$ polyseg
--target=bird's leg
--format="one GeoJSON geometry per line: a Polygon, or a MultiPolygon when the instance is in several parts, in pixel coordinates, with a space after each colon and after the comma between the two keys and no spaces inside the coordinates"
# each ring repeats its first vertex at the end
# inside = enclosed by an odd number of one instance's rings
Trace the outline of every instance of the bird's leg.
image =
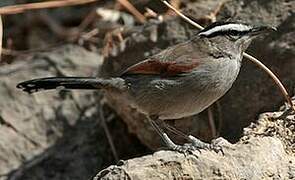
{"type": "Polygon", "coordinates": [[[173,126],[172,126],[168,124],[164,121],[160,119],[155,119],[157,120],[153,120],[158,124],[160,124],[161,127],[163,127],[169,131],[184,138],[184,139],[189,140],[188,134],[187,136],[184,132],[183,132],[179,130],[173,126]]]}
{"type": "Polygon", "coordinates": [[[223,155],[224,153],[222,147],[218,145],[212,141],[211,144],[207,143],[206,143],[191,135],[190,135],[187,137],[191,140],[188,140],[192,143],[188,144],[188,145],[192,146],[197,149],[206,149],[215,151],[216,153],[221,152],[223,155]]]}
{"type": "Polygon", "coordinates": [[[181,131],[174,127],[167,124],[163,121],[162,121],[165,128],[170,131],[174,133],[183,137],[188,140],[191,144],[185,144],[185,146],[193,146],[192,150],[193,149],[197,150],[198,149],[207,149],[212,150],[218,153],[219,152],[221,151],[222,153],[222,148],[213,143],[210,144],[206,143],[191,135],[187,135],[181,131]]]}
{"type": "Polygon", "coordinates": [[[148,119],[150,123],[152,126],[160,136],[164,142],[165,144],[168,148],[169,149],[180,152],[186,154],[192,154],[192,151],[195,149],[191,149],[187,146],[184,146],[176,145],[168,136],[158,125],[156,122],[158,119],[158,117],[156,116],[149,116],[148,119]]]}
{"type": "Polygon", "coordinates": [[[156,121],[159,119],[155,116],[151,116],[149,117],[148,118],[148,119],[150,123],[152,126],[160,136],[162,140],[163,140],[165,144],[169,149],[176,150],[175,147],[178,146],[173,143],[173,142],[168,136],[159,126],[156,121]]]}
{"type": "Polygon", "coordinates": [[[147,118],[149,119],[149,121],[154,128],[161,137],[164,142],[169,149],[180,152],[186,154],[193,154],[192,152],[196,150],[205,149],[213,150],[216,152],[222,151],[221,147],[213,144],[209,144],[201,141],[193,136],[189,135],[189,136],[186,135],[182,132],[173,127],[172,127],[156,117],[157,116],[151,116],[147,118]],[[189,140],[190,143],[187,143],[183,145],[178,145],[174,143],[162,129],[158,126],[157,121],[161,121],[164,125],[166,129],[176,134],[180,135],[185,138],[189,140]]]}

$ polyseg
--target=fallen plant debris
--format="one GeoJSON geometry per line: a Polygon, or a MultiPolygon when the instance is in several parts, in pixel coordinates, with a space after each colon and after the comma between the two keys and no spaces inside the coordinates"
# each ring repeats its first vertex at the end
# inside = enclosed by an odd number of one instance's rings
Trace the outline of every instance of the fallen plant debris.
{"type": "Polygon", "coordinates": [[[54,0],[52,1],[36,3],[31,3],[15,5],[2,7],[0,9],[0,14],[2,15],[9,14],[13,14],[22,13],[29,10],[43,9],[48,8],[54,8],[61,7],[78,5],[82,4],[91,3],[96,1],[98,0],[54,0]]]}

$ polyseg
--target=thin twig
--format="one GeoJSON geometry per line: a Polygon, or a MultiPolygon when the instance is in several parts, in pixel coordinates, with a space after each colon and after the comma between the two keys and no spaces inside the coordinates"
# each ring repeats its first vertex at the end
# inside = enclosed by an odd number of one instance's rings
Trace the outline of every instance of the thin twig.
{"type": "Polygon", "coordinates": [[[47,12],[43,11],[41,11],[36,18],[39,18],[44,24],[48,26],[49,29],[60,38],[65,39],[71,38],[76,39],[79,33],[79,30],[76,28],[66,28],[63,26],[56,20],[50,16],[47,12]],[[74,36],[76,37],[73,37],[74,36]]]}
{"type": "Polygon", "coordinates": [[[215,103],[217,107],[218,119],[218,127],[216,136],[219,137],[222,130],[223,122],[222,109],[222,105],[221,107],[220,101],[218,101],[215,103]]]}
{"type": "Polygon", "coordinates": [[[42,11],[40,12],[39,13],[37,19],[39,18],[44,25],[48,26],[49,29],[60,38],[70,42],[73,42],[77,40],[80,36],[82,32],[83,31],[78,28],[80,27],[75,27],[67,28],[65,27],[59,22],[50,16],[47,12],[43,11],[42,11]]]}
{"type": "Polygon", "coordinates": [[[145,16],[140,13],[128,0],[118,0],[119,3],[127,9],[130,13],[134,15],[137,20],[142,23],[145,23],[146,21],[146,20],[145,16]]]}
{"type": "MultiPolygon", "coordinates": [[[[277,76],[268,68],[261,62],[259,60],[252,56],[246,53],[243,53],[243,56],[247,58],[249,60],[253,62],[259,67],[265,71],[274,81],[281,91],[286,100],[289,104],[291,108],[295,111],[295,107],[286,89],[281,82],[277,76]]],[[[201,30],[204,29],[202,26],[195,22],[190,19],[172,6],[165,0],[159,0],[161,1],[168,7],[171,9],[182,18],[189,23],[194,26],[201,30]]]]}
{"type": "Polygon", "coordinates": [[[96,27],[95,29],[92,29],[92,30],[81,35],[81,37],[83,40],[87,40],[96,35],[100,32],[99,31],[96,27]]]}
{"type": "Polygon", "coordinates": [[[0,13],[1,15],[6,14],[13,14],[22,13],[29,10],[41,9],[50,8],[62,7],[67,6],[71,6],[89,3],[97,1],[98,0],[56,0],[52,1],[35,3],[31,3],[15,5],[8,6],[2,7],[0,9],[0,13]]]}
{"type": "Polygon", "coordinates": [[[79,25],[78,29],[81,31],[85,30],[95,19],[97,17],[96,8],[92,10],[91,10],[81,22],[79,25]]]}
{"type": "Polygon", "coordinates": [[[183,14],[171,5],[165,0],[159,0],[161,1],[168,7],[171,9],[178,15],[186,21],[192,25],[198,28],[199,29],[204,29],[202,26],[193,21],[189,18],[183,14]]]}
{"type": "Polygon", "coordinates": [[[213,106],[210,106],[207,110],[208,116],[209,126],[210,126],[212,138],[215,138],[217,134],[216,131],[216,127],[214,118],[213,113],[213,106]]]}
{"type": "Polygon", "coordinates": [[[102,126],[104,130],[108,140],[109,144],[111,148],[112,153],[115,159],[115,161],[118,161],[119,160],[118,156],[113,140],[111,133],[110,133],[107,125],[106,122],[104,115],[103,109],[102,105],[100,105],[99,110],[99,114],[102,126]]]}
{"type": "Polygon", "coordinates": [[[3,35],[3,27],[2,18],[0,14],[0,63],[2,59],[1,57],[2,53],[2,49],[3,35]]]}
{"type": "MultiPolygon", "coordinates": [[[[176,9],[180,9],[181,1],[179,0],[170,0],[169,3],[170,5],[176,9]]],[[[166,15],[176,14],[175,13],[173,10],[169,9],[166,13],[166,15]]]]}
{"type": "Polygon", "coordinates": [[[251,61],[265,71],[274,81],[284,96],[286,100],[294,111],[295,111],[295,106],[294,106],[291,98],[288,93],[286,89],[283,85],[282,83],[276,75],[267,67],[261,62],[259,60],[252,56],[246,53],[245,53],[242,55],[251,61]]]}
{"type": "Polygon", "coordinates": [[[145,17],[150,17],[154,18],[158,17],[158,14],[154,11],[151,9],[146,7],[145,9],[146,11],[144,14],[145,17]]]}
{"type": "Polygon", "coordinates": [[[224,1],[220,2],[220,3],[216,9],[208,15],[206,16],[210,21],[211,19],[212,24],[214,22],[216,22],[216,18],[218,13],[219,13],[221,9],[227,1],[224,1]]]}
{"type": "Polygon", "coordinates": [[[7,121],[3,118],[0,115],[0,125],[4,125],[9,128],[13,130],[16,134],[20,135],[25,139],[31,143],[35,146],[40,147],[42,147],[42,145],[36,141],[32,139],[24,133],[17,129],[14,125],[7,121]]]}

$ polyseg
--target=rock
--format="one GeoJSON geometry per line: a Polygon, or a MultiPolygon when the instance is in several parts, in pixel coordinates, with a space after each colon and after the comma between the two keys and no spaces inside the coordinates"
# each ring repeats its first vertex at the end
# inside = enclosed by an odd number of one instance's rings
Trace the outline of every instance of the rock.
{"type": "Polygon", "coordinates": [[[216,143],[222,147],[224,154],[206,150],[195,151],[192,155],[185,155],[177,152],[169,151],[159,151],[154,154],[119,162],[119,164],[110,166],[97,174],[94,180],[103,179],[110,179],[114,180],[121,179],[155,179],[159,180],[164,179],[293,179],[295,176],[295,154],[294,139],[295,133],[294,129],[295,121],[295,115],[288,116],[288,119],[273,119],[283,112],[263,113],[255,125],[254,123],[245,130],[244,135],[237,143],[232,144],[222,138],[217,139],[216,143]]]}
{"type": "Polygon", "coordinates": [[[46,179],[50,178],[57,179],[65,179],[65,176],[80,179],[85,179],[90,177],[94,173],[96,168],[101,168],[102,162],[113,155],[105,155],[104,159],[100,154],[109,147],[103,131],[99,124],[97,111],[90,112],[89,109],[94,108],[100,108],[99,103],[95,102],[99,99],[99,94],[91,91],[78,92],[78,91],[69,92],[61,91],[59,93],[55,92],[40,93],[29,95],[16,88],[16,84],[21,81],[39,77],[60,75],[91,76],[96,73],[98,67],[102,62],[101,56],[74,45],[69,45],[60,47],[52,52],[42,53],[26,59],[19,59],[10,65],[1,66],[0,73],[0,110],[0,169],[1,179],[46,179]],[[93,131],[96,127],[99,131],[93,131]]]}

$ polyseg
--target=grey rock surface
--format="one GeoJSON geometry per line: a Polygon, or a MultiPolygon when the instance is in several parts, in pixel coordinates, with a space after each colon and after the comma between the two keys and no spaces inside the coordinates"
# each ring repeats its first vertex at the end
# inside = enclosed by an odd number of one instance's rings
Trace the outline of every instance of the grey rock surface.
{"type": "Polygon", "coordinates": [[[104,179],[110,179],[114,180],[121,179],[144,179],[148,180],[177,179],[267,179],[295,179],[295,151],[294,144],[295,130],[294,132],[295,119],[295,115],[290,115],[285,119],[273,119],[283,112],[275,112],[262,114],[257,122],[246,128],[244,132],[244,136],[237,143],[232,144],[222,138],[215,139],[215,143],[222,147],[224,154],[206,150],[195,151],[190,155],[185,155],[177,152],[169,151],[159,151],[154,154],[119,162],[118,165],[113,165],[99,172],[93,180],[104,179]]]}
{"type": "Polygon", "coordinates": [[[38,93],[33,95],[29,95],[22,92],[15,87],[18,82],[33,78],[58,75],[93,76],[96,72],[98,67],[102,62],[101,56],[74,45],[69,45],[60,47],[52,52],[37,54],[32,57],[18,60],[11,65],[1,66],[0,73],[0,150],[0,179],[65,179],[65,175],[74,179],[82,179],[89,178],[95,171],[95,167],[99,167],[107,159],[100,156],[104,149],[109,147],[103,132],[99,126],[100,122],[96,110],[101,106],[95,101],[99,100],[99,94],[89,91],[80,92],[76,91],[68,92],[63,91],[57,92],[38,93]],[[101,131],[94,131],[96,127],[101,131]]]}
{"type": "Polygon", "coordinates": [[[274,179],[292,179],[295,175],[294,169],[295,167],[294,162],[295,158],[287,154],[284,151],[281,141],[277,139],[269,138],[253,138],[249,140],[249,144],[240,144],[232,145],[232,144],[223,146],[225,150],[225,155],[218,155],[213,152],[202,151],[195,156],[193,155],[185,156],[181,154],[170,151],[159,151],[151,155],[133,159],[122,162],[122,165],[115,165],[103,170],[96,176],[96,180],[101,179],[119,179],[132,179],[137,180],[141,179],[150,180],[173,179],[274,179]]]}

